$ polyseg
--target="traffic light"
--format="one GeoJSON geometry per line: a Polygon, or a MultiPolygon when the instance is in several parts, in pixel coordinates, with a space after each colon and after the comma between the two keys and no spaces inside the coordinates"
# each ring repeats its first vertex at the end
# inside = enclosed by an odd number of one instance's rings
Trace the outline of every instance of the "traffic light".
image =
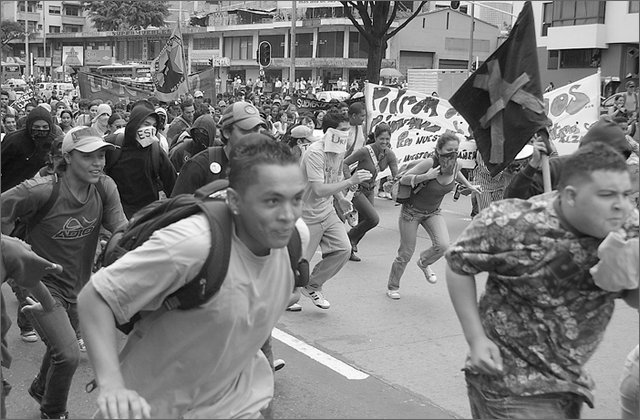
{"type": "Polygon", "coordinates": [[[267,41],[263,41],[259,43],[258,54],[258,63],[263,67],[268,67],[271,62],[271,44],[267,41]]]}
{"type": "Polygon", "coordinates": [[[455,9],[454,10],[458,9],[460,5],[460,1],[451,1],[450,4],[451,9],[455,9]]]}

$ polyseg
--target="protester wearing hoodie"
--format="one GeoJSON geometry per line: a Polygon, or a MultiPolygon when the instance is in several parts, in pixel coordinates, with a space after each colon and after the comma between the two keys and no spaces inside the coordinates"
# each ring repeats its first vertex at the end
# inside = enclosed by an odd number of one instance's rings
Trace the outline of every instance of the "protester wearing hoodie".
{"type": "MultiPolygon", "coordinates": [[[[134,106],[131,112],[129,120],[125,128],[120,150],[107,152],[105,173],[113,178],[117,185],[123,207],[127,218],[131,218],[135,212],[159,198],[159,191],[164,191],[168,197],[174,186],[177,175],[166,153],[160,148],[157,136],[157,129],[158,115],[152,106],[143,102],[134,106]]],[[[121,144],[116,140],[117,132],[105,139],[109,142],[116,144],[121,144]]]]}
{"type": "Polygon", "coordinates": [[[180,143],[176,145],[170,150],[169,157],[176,171],[180,172],[183,164],[193,156],[209,147],[214,146],[214,142],[216,134],[216,125],[213,117],[208,113],[197,118],[191,128],[186,132],[187,134],[180,143]]]}
{"type": "Polygon", "coordinates": [[[55,136],[53,116],[43,107],[36,107],[28,114],[25,128],[7,134],[1,144],[0,152],[1,156],[2,192],[3,192],[34,176],[42,166],[46,165],[48,152],[55,136]]]}

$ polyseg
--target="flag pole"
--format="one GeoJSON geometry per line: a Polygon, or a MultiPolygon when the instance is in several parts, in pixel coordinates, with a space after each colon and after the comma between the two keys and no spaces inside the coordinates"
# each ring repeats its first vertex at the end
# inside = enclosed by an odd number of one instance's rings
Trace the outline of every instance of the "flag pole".
{"type": "Polygon", "coordinates": [[[180,39],[182,50],[181,57],[183,61],[183,68],[186,86],[189,94],[191,92],[191,88],[189,80],[189,76],[187,68],[187,62],[185,54],[185,47],[184,38],[181,31],[182,7],[182,2],[178,2],[180,3],[180,10],[178,20],[178,31],[180,35],[180,39]]]}
{"type": "Polygon", "coordinates": [[[541,156],[541,169],[543,181],[543,187],[545,193],[552,191],[551,179],[550,174],[549,155],[551,151],[549,136],[548,131],[545,129],[537,131],[544,142],[546,146],[547,152],[541,156]]]}

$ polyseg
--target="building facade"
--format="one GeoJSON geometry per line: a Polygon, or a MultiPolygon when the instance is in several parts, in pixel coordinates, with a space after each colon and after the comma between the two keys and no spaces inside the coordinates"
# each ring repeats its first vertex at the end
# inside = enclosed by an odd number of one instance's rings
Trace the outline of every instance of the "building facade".
{"type": "Polygon", "coordinates": [[[638,84],[639,61],[639,51],[640,1],[586,1],[564,0],[556,1],[532,2],[536,24],[536,30],[539,62],[543,86],[551,82],[556,86],[561,86],[593,74],[600,68],[602,81],[602,96],[606,97],[620,90],[624,90],[624,83],[630,79],[638,84]]]}

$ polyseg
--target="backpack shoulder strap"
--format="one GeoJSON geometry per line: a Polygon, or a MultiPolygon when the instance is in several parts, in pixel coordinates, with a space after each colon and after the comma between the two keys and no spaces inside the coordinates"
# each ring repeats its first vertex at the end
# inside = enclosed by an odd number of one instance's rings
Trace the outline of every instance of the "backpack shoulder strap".
{"type": "Polygon", "coordinates": [[[160,177],[160,163],[162,151],[159,142],[155,141],[151,143],[151,155],[153,174],[154,177],[160,177]]]}
{"type": "Polygon", "coordinates": [[[225,202],[218,200],[208,200],[197,204],[207,218],[209,224],[211,240],[210,250],[201,270],[193,280],[166,299],[163,304],[167,310],[179,309],[188,309],[193,308],[207,301],[218,292],[227,274],[231,250],[232,220],[231,213],[225,202]]]}
{"type": "Polygon", "coordinates": [[[380,171],[379,163],[374,151],[371,145],[368,145],[364,147],[366,147],[368,151],[375,168],[376,168],[376,170],[380,171]]]}
{"type": "Polygon", "coordinates": [[[29,225],[33,226],[38,224],[49,212],[52,208],[56,201],[59,195],[60,188],[61,182],[57,174],[52,175],[54,179],[53,186],[51,194],[45,203],[34,215],[29,221],[29,225]]]}

